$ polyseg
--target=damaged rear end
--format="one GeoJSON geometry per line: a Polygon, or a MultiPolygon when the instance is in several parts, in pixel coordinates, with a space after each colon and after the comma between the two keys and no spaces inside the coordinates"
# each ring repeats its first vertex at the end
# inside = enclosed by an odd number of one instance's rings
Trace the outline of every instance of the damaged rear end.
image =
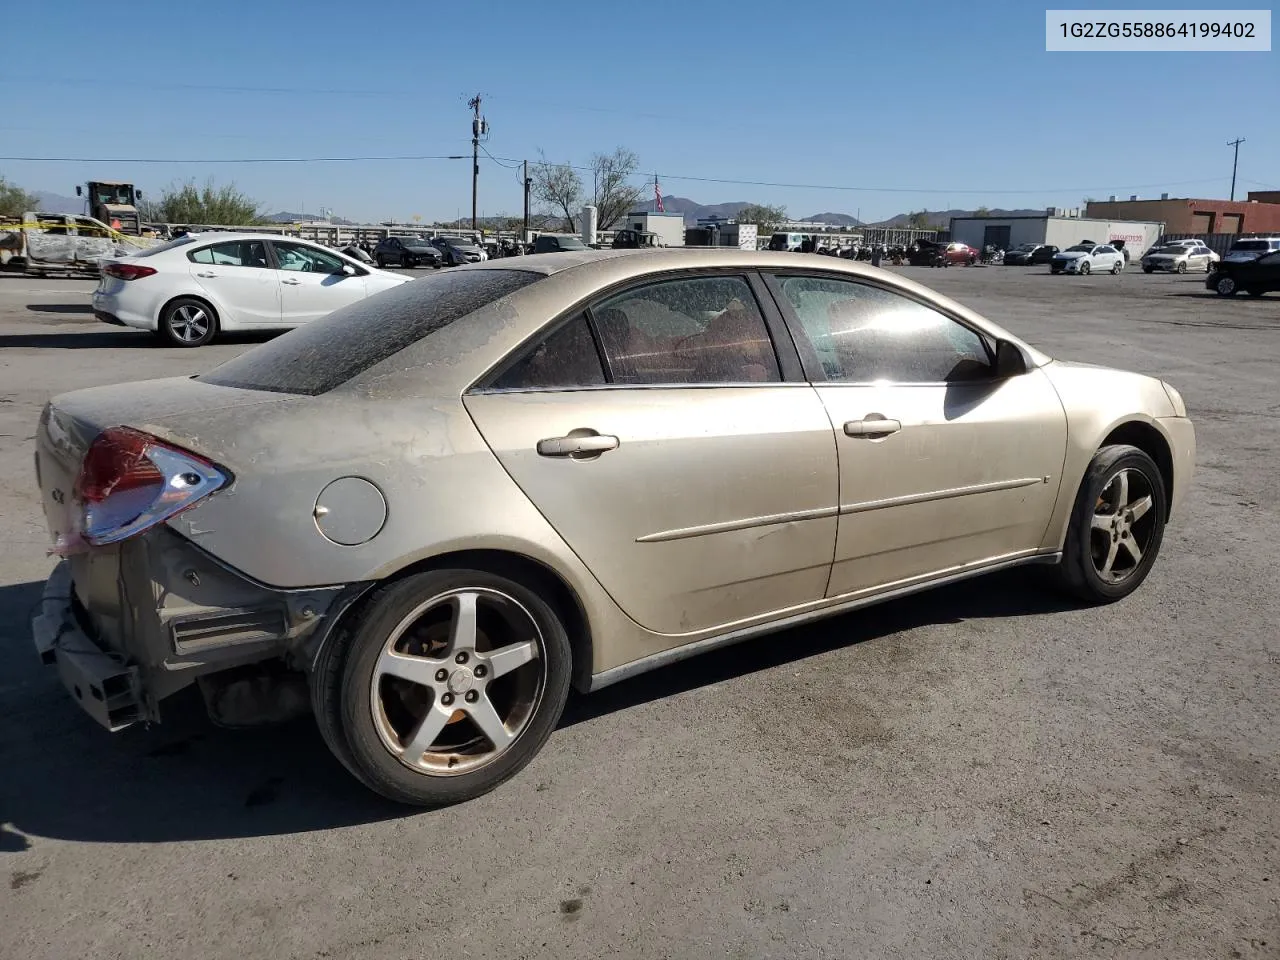
{"type": "Polygon", "coordinates": [[[160,719],[159,701],[198,681],[214,721],[241,726],[306,711],[308,700],[296,655],[343,592],[341,586],[282,591],[257,582],[214,558],[169,526],[168,521],[214,497],[234,496],[236,478],[231,469],[200,453],[197,438],[174,436],[166,424],[185,414],[226,407],[289,402],[282,395],[208,385],[188,378],[93,389],[55,398],[43,410],[37,435],[36,472],[54,552],[62,558],[48,582],[32,623],[35,645],[44,663],[55,665],[66,689],[87,713],[109,730],[160,719]]]}

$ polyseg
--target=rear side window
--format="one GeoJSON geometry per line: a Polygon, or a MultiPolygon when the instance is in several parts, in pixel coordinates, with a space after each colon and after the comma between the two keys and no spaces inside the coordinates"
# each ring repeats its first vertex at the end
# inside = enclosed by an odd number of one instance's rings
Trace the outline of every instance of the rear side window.
{"type": "Polygon", "coordinates": [[[607,382],[599,355],[585,315],[579,314],[547,337],[495,380],[491,389],[502,390],[552,390],[601,385],[607,382]]]}
{"type": "Polygon", "coordinates": [[[188,255],[189,260],[197,263],[213,265],[269,268],[264,241],[231,241],[191,251],[188,255]]]}
{"type": "Polygon", "coordinates": [[[401,286],[329,314],[259,346],[201,376],[199,381],[229,387],[315,396],[333,390],[368,369],[449,324],[542,278],[541,274],[515,270],[462,270],[439,273],[401,286]]]}

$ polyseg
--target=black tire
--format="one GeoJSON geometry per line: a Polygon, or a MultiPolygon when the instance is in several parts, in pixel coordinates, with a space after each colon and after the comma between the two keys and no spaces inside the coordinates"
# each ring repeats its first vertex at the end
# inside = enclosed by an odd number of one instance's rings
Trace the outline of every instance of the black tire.
{"type": "Polygon", "coordinates": [[[1143,270],[1144,274],[1149,274],[1153,273],[1154,269],[1153,267],[1145,267],[1144,265],[1143,270]]]}
{"type": "Polygon", "coordinates": [[[1175,268],[1177,273],[1181,275],[1187,273],[1187,266],[1185,262],[1179,262],[1175,268]]]}
{"type": "Polygon", "coordinates": [[[376,262],[377,266],[381,269],[386,269],[387,263],[385,256],[381,254],[376,257],[376,262]]]}
{"type": "Polygon", "coordinates": [[[167,304],[161,314],[158,333],[169,345],[187,348],[200,347],[212,341],[217,334],[219,323],[216,312],[210,304],[203,300],[192,297],[180,297],[167,304]]]}
{"type": "Polygon", "coordinates": [[[1081,276],[1089,275],[1091,271],[1091,265],[1087,262],[1082,262],[1077,270],[1081,276]]]}
{"type": "Polygon", "coordinates": [[[1120,275],[1123,271],[1125,267],[1123,261],[1116,261],[1113,265],[1111,271],[1112,275],[1120,275]]]}
{"type": "Polygon", "coordinates": [[[1253,287],[1247,289],[1248,295],[1255,298],[1263,296],[1267,291],[1262,288],[1253,287]]]}
{"type": "MultiPolygon", "coordinates": [[[[1070,518],[1061,561],[1054,569],[1057,586],[1086,603],[1099,604],[1114,602],[1128,596],[1145,580],[1159,553],[1167,515],[1167,491],[1157,465],[1144,451],[1130,445],[1111,445],[1102,448],[1095,454],[1081,482],[1070,518]],[[1134,522],[1124,525],[1123,510],[1117,508],[1114,515],[1122,522],[1110,531],[1094,529],[1095,513],[1102,507],[1105,516],[1112,516],[1105,496],[1115,480],[1123,471],[1129,484],[1139,475],[1150,499],[1148,509],[1134,522]],[[1132,565],[1119,581],[1105,580],[1098,568],[1098,552],[1111,549],[1115,545],[1117,561],[1121,551],[1132,565]],[[1136,563],[1128,549],[1119,550],[1129,540],[1138,544],[1143,554],[1136,563]]],[[[1139,491],[1129,487],[1129,504],[1137,502],[1139,491]]]]}
{"type": "Polygon", "coordinates": [[[311,683],[313,704],[322,735],[336,757],[367,787],[394,802],[432,808],[464,801],[489,792],[519,772],[539,751],[556,727],[568,695],[572,670],[572,651],[566,630],[552,606],[522,583],[483,570],[449,569],[418,573],[382,587],[351,612],[318,654],[311,683]],[[540,697],[509,748],[475,770],[456,774],[435,774],[411,768],[386,747],[374,721],[372,685],[375,665],[394,629],[426,600],[454,591],[474,590],[499,593],[519,604],[536,625],[542,641],[540,697]]]}
{"type": "Polygon", "coordinates": [[[417,265],[417,261],[415,257],[405,254],[402,259],[402,267],[406,269],[414,269],[417,265]]]}
{"type": "Polygon", "coordinates": [[[1238,292],[1239,288],[1234,278],[1227,276],[1223,276],[1218,279],[1214,288],[1218,295],[1226,297],[1232,297],[1238,292]]]}

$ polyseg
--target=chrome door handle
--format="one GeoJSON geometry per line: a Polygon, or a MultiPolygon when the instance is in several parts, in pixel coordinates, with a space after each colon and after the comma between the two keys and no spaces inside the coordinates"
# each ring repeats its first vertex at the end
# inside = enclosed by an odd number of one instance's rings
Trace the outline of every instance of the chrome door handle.
{"type": "Polygon", "coordinates": [[[281,283],[291,285],[299,285],[300,281],[296,279],[290,278],[281,279],[281,283]]]}
{"type": "Polygon", "coordinates": [[[874,438],[887,436],[900,431],[902,427],[900,420],[888,419],[875,414],[864,419],[845,422],[844,431],[847,436],[862,438],[874,438]]]}
{"type": "Polygon", "coordinates": [[[201,278],[214,278],[218,276],[215,272],[200,272],[195,275],[201,278]]]}
{"type": "Polygon", "coordinates": [[[617,436],[593,434],[571,435],[540,440],[537,444],[537,453],[542,456],[559,458],[566,457],[578,459],[598,456],[619,447],[619,440],[617,436]]]}

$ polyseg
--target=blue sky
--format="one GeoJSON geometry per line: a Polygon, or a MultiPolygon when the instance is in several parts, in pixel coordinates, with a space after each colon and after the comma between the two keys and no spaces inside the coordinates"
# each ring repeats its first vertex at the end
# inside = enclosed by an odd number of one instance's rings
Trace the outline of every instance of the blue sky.
{"type": "MultiPolygon", "coordinates": [[[[0,72],[0,156],[227,159],[292,156],[440,155],[469,153],[468,97],[480,91],[493,133],[486,147],[494,156],[586,164],[592,153],[626,145],[662,177],[663,192],[710,203],[743,200],[783,204],[794,217],[838,210],[873,220],[917,208],[1077,206],[1087,193],[1226,197],[1231,169],[1230,139],[1244,136],[1237,193],[1280,184],[1280,124],[1276,123],[1277,53],[1045,53],[1044,5],[1019,1],[771,3],[753,0],[510,2],[506,0],[267,3],[150,0],[110,6],[85,0],[9,4],[0,72]],[[702,182],[681,177],[854,187],[844,190],[702,182]]],[[[94,177],[131,180],[154,195],[174,180],[232,180],[270,211],[328,209],[352,219],[451,218],[470,211],[468,160],[290,164],[186,163],[61,163],[0,160],[0,174],[25,187],[71,195],[75,184],[94,177]]],[[[480,205],[483,214],[520,212],[518,173],[482,158],[480,205]]],[[[1197,8],[1248,6],[1199,1],[1197,8]]]]}

